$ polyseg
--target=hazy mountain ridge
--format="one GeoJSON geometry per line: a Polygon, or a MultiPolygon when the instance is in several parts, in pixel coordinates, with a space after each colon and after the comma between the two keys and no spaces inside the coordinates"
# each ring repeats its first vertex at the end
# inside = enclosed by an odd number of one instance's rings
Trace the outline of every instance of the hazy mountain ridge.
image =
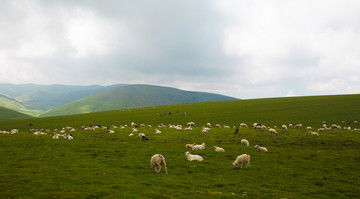
{"type": "Polygon", "coordinates": [[[236,98],[229,97],[217,94],[208,93],[202,92],[186,91],[174,88],[149,85],[130,85],[120,84],[105,86],[94,85],[90,86],[49,85],[22,84],[24,85],[0,84],[0,106],[2,106],[19,112],[34,116],[50,116],[76,114],[99,111],[151,106],[208,101],[217,101],[236,100],[236,98]]]}
{"type": "Polygon", "coordinates": [[[166,87],[147,85],[127,85],[120,87],[107,91],[98,93],[56,108],[48,111],[40,116],[53,116],[62,115],[77,114],[101,111],[122,109],[129,108],[152,106],[164,105],[195,102],[216,101],[236,100],[236,98],[229,97],[217,94],[189,91],[166,87]]]}

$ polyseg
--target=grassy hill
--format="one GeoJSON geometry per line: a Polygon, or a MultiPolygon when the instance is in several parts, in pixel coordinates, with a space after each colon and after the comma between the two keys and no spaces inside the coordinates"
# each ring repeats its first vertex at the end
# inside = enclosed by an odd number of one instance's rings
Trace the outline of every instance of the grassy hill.
{"type": "Polygon", "coordinates": [[[0,121],[0,130],[20,129],[19,134],[11,135],[0,134],[0,180],[0,198],[243,198],[244,191],[248,198],[360,198],[360,185],[358,172],[360,168],[360,133],[353,128],[360,128],[359,124],[353,124],[354,120],[360,121],[360,95],[340,95],[338,96],[321,96],[206,102],[157,106],[90,113],[86,114],[6,121],[0,121]],[[278,137],[267,132],[253,129],[241,129],[237,135],[232,125],[238,126],[242,121],[251,126],[255,121],[272,127],[292,123],[301,123],[305,126],[312,126],[314,131],[323,125],[323,120],[329,125],[335,123],[345,127],[351,126],[352,130],[333,130],[319,133],[319,137],[308,136],[306,129],[290,129],[286,132],[278,128],[278,137]],[[79,127],[98,123],[102,126],[121,125],[130,125],[131,121],[139,124],[143,123],[153,127],[138,127],[139,132],[145,133],[149,140],[143,141],[137,136],[129,137],[132,127],[112,129],[116,132],[112,134],[107,130],[101,128],[94,131],[82,131],[79,127]],[[165,174],[163,170],[158,174],[153,172],[150,166],[150,157],[158,153],[165,156],[169,174],[165,174]],[[72,126],[77,130],[71,133],[75,140],[52,140],[53,129],[60,129],[66,126],[72,126]],[[251,155],[251,168],[233,169],[232,164],[237,156],[245,153],[251,155]],[[158,128],[158,124],[180,124],[185,126],[188,121],[193,121],[199,126],[190,131],[179,131],[168,127],[158,128]],[[208,122],[228,125],[232,128],[212,128],[209,133],[201,133],[201,128],[208,122]],[[203,156],[204,162],[188,162],[185,156],[186,151],[203,156]],[[186,143],[207,143],[204,151],[195,151],[185,148],[186,143]],[[50,129],[47,135],[36,136],[28,132],[29,128],[50,129]],[[269,153],[259,153],[253,147],[257,144],[269,149],[269,153]],[[225,148],[225,153],[214,152],[211,146],[219,146],[225,148]],[[240,140],[246,138],[250,143],[249,147],[241,147],[240,140]],[[163,132],[159,135],[155,135],[155,127],[163,132]],[[174,113],[159,116],[155,113],[174,113]],[[27,127],[30,122],[33,126],[27,127]]]}
{"type": "Polygon", "coordinates": [[[17,112],[23,113],[29,115],[35,116],[39,115],[43,112],[42,110],[30,109],[25,105],[18,101],[9,97],[0,94],[0,106],[3,107],[13,110],[17,112]]]}
{"type": "Polygon", "coordinates": [[[199,92],[192,92],[166,87],[146,85],[126,85],[103,92],[98,93],[54,109],[48,111],[40,116],[40,117],[77,114],[101,111],[111,110],[140,107],[185,103],[208,101],[215,101],[234,100],[235,98],[214,94],[199,92]]]}
{"type": "Polygon", "coordinates": [[[31,116],[21,113],[14,111],[10,109],[4,107],[0,107],[0,121],[9,120],[27,119],[32,118],[31,116]]]}

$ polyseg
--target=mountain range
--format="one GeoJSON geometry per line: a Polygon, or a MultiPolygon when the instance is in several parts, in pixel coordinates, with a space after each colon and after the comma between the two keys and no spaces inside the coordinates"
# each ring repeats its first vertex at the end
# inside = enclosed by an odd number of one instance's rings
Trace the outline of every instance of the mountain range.
{"type": "Polygon", "coordinates": [[[100,111],[152,106],[185,103],[212,101],[217,101],[236,100],[237,98],[230,97],[222,95],[202,92],[186,91],[174,88],[150,85],[133,85],[119,84],[107,86],[94,85],[88,86],[54,85],[47,85],[25,84],[21,85],[5,84],[0,84],[0,106],[33,116],[47,117],[49,116],[68,115],[86,113],[100,111]]]}

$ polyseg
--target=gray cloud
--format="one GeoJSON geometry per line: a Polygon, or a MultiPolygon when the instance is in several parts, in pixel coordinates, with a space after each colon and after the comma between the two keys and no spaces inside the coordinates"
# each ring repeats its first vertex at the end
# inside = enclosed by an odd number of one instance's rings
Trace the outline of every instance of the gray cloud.
{"type": "Polygon", "coordinates": [[[90,84],[143,83],[177,87],[183,89],[216,92],[243,98],[285,96],[289,93],[301,95],[360,92],[358,63],[360,63],[360,23],[358,22],[360,5],[358,1],[313,1],[309,3],[294,1],[262,1],[250,2],[230,0],[218,1],[171,1],[161,0],[151,1],[137,0],[131,1],[61,0],[2,1],[0,8],[0,78],[2,82],[17,83],[61,84],[90,84]]]}

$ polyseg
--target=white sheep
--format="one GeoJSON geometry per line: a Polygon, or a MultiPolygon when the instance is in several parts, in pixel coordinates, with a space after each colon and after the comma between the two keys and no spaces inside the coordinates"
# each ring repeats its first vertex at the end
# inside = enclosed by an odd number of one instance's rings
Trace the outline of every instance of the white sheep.
{"type": "Polygon", "coordinates": [[[250,168],[250,155],[246,154],[241,154],[243,155],[239,155],[236,159],[233,164],[233,168],[236,169],[234,168],[238,168],[238,165],[241,164],[241,169],[242,167],[242,163],[247,163],[246,165],[246,169],[249,165],[250,168]]]}
{"type": "Polygon", "coordinates": [[[73,138],[72,134],[68,135],[67,134],[67,139],[72,140],[73,140],[73,138]]]}
{"type": "Polygon", "coordinates": [[[220,124],[216,124],[217,129],[218,128],[221,128],[221,125],[220,124]]]}
{"type": "Polygon", "coordinates": [[[54,139],[59,139],[59,135],[56,133],[53,134],[55,135],[51,138],[54,139]]]}
{"type": "Polygon", "coordinates": [[[241,141],[241,145],[244,146],[248,147],[249,145],[249,141],[245,139],[242,139],[241,141]]]}
{"type": "Polygon", "coordinates": [[[267,148],[259,146],[260,145],[256,145],[255,147],[258,151],[259,152],[268,152],[267,148]]]}
{"type": "Polygon", "coordinates": [[[312,131],[308,132],[308,135],[313,136],[318,136],[320,135],[316,132],[310,132],[312,131]]]}
{"type": "Polygon", "coordinates": [[[203,161],[203,158],[199,155],[193,155],[191,154],[187,151],[185,154],[187,158],[188,161],[194,161],[192,160],[199,161],[203,161]]]}
{"type": "Polygon", "coordinates": [[[211,125],[211,123],[207,123],[207,127],[209,128],[213,127],[211,125]]]}
{"type": "Polygon", "coordinates": [[[155,134],[161,134],[162,132],[160,130],[156,129],[155,130],[155,134]]]}
{"type": "Polygon", "coordinates": [[[248,125],[245,123],[241,123],[240,126],[240,128],[248,128],[248,125]]]}
{"type": "Polygon", "coordinates": [[[195,124],[194,122],[189,122],[188,121],[187,126],[191,127],[192,125],[194,128],[195,124]]]}
{"type": "Polygon", "coordinates": [[[302,124],[297,124],[293,127],[296,129],[301,129],[302,128],[302,124]]]}
{"type": "Polygon", "coordinates": [[[166,174],[168,174],[165,160],[164,156],[160,154],[156,154],[152,156],[151,160],[151,164],[153,171],[156,171],[154,172],[159,173],[161,170],[161,165],[163,165],[165,169],[166,174]]]}
{"type": "Polygon", "coordinates": [[[271,128],[270,127],[269,132],[273,134],[278,135],[277,131],[275,129],[271,128]]]}
{"type": "Polygon", "coordinates": [[[127,136],[133,136],[134,134],[132,132],[127,136]]]}
{"type": "Polygon", "coordinates": [[[185,148],[191,148],[192,149],[194,145],[197,145],[195,144],[187,144],[186,143],[185,148]]]}
{"type": "Polygon", "coordinates": [[[141,137],[142,137],[146,135],[143,133],[139,133],[138,136],[141,137]]]}
{"type": "Polygon", "coordinates": [[[18,134],[18,130],[16,129],[12,129],[10,132],[10,134],[18,134]]]}
{"type": "Polygon", "coordinates": [[[230,128],[230,126],[226,125],[222,126],[225,128],[230,128]]]}
{"type": "Polygon", "coordinates": [[[208,133],[211,129],[207,127],[203,127],[202,129],[202,133],[208,133]]]}
{"type": "Polygon", "coordinates": [[[193,151],[198,150],[204,150],[206,145],[205,143],[200,144],[202,145],[198,145],[194,144],[192,149],[193,151]]]}
{"type": "Polygon", "coordinates": [[[214,151],[219,152],[225,152],[225,150],[223,148],[215,146],[213,146],[214,151]]]}
{"type": "Polygon", "coordinates": [[[287,126],[284,124],[283,126],[282,124],[282,130],[283,128],[286,132],[288,130],[287,126]]]}

